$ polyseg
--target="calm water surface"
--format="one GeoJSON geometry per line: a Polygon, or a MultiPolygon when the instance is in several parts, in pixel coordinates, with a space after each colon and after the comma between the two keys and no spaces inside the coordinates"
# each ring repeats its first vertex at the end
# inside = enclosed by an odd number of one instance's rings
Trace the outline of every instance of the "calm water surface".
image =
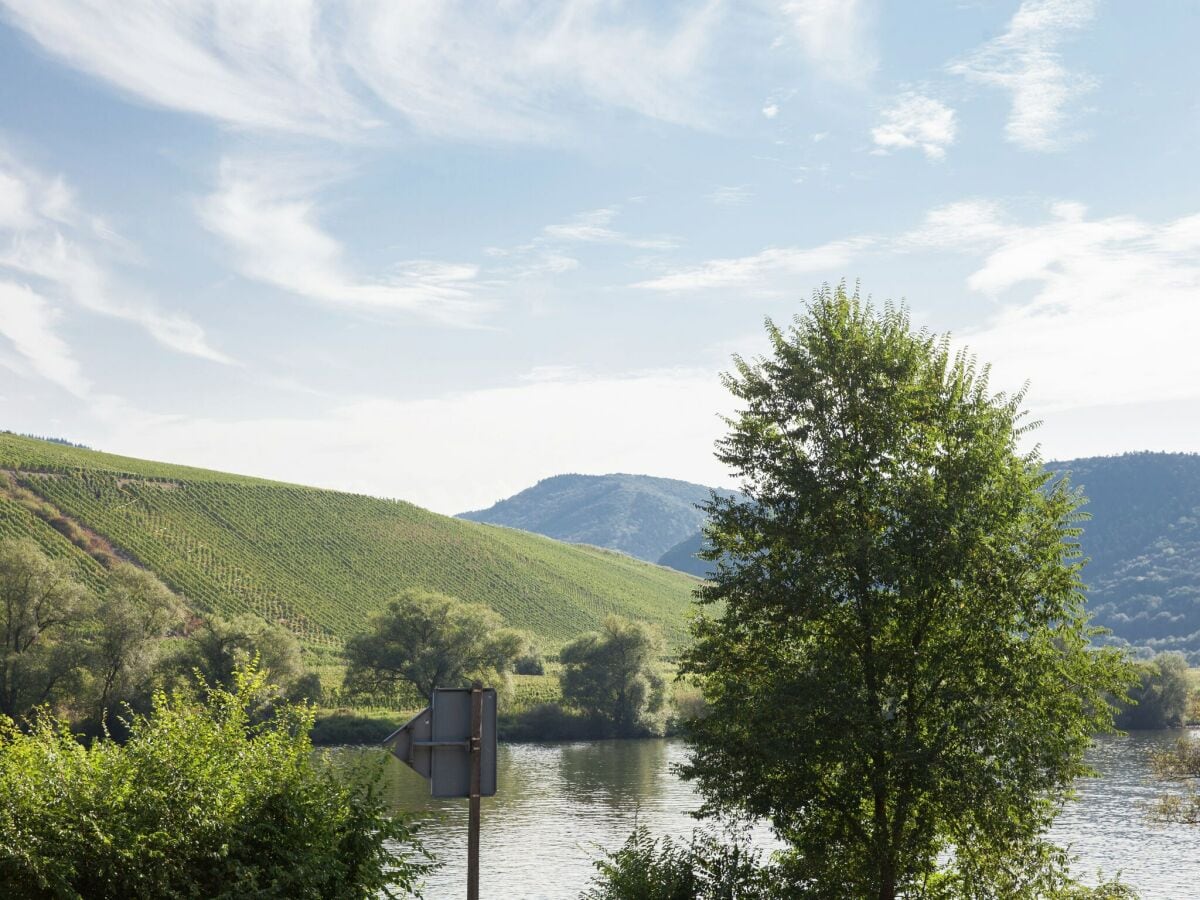
{"type": "MultiPolygon", "coordinates": [[[[647,740],[556,744],[502,745],[499,749],[500,793],[483,801],[481,859],[481,896],[495,900],[567,900],[578,897],[595,872],[592,864],[604,848],[618,848],[638,821],[657,833],[687,837],[696,823],[686,814],[699,804],[692,787],[672,774],[672,765],[684,760],[687,748],[675,741],[647,740]]],[[[1151,825],[1141,808],[1161,787],[1151,780],[1145,759],[1149,749],[1168,746],[1185,732],[1139,732],[1126,737],[1101,739],[1089,759],[1102,776],[1079,783],[1080,800],[1066,809],[1052,832],[1056,841],[1070,846],[1078,858],[1075,872],[1093,882],[1097,868],[1111,874],[1119,870],[1146,900],[1200,900],[1200,827],[1151,825]]],[[[430,799],[427,783],[393,759],[388,761],[387,794],[396,808],[416,813],[424,822],[425,843],[445,865],[426,883],[427,900],[456,900],[465,894],[466,802],[430,799]]],[[[754,834],[755,844],[769,851],[775,844],[766,828],[759,828],[754,834]]]]}

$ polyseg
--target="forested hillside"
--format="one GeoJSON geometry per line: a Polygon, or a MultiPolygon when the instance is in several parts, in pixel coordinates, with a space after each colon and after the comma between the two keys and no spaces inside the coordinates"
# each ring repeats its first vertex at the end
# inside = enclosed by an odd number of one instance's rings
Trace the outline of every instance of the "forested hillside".
{"type": "Polygon", "coordinates": [[[566,474],[548,478],[485,510],[462,513],[460,518],[512,527],[549,536],[560,540],[615,549],[652,563],[681,541],[699,530],[705,518],[698,505],[710,499],[710,488],[681,480],[627,474],[591,475],[566,474]]]}
{"type": "Polygon", "coordinates": [[[30,536],[55,556],[68,558],[86,582],[96,583],[107,560],[124,556],[152,570],[196,609],[232,613],[251,612],[286,625],[310,647],[335,647],[362,628],[367,615],[403,587],[427,588],[490,605],[512,626],[535,632],[552,648],[597,625],[611,612],[660,624],[673,643],[682,637],[693,579],[607,550],[573,546],[514,530],[494,528],[435,514],[410,504],[115,456],[0,432],[0,535],[30,536]]]}
{"type": "MultiPolygon", "coordinates": [[[[1081,543],[1090,561],[1085,571],[1091,610],[1097,623],[1113,630],[1112,640],[1148,653],[1178,649],[1200,664],[1200,454],[1137,453],[1114,457],[1097,457],[1047,463],[1053,471],[1071,471],[1073,483],[1082,487],[1089,500],[1081,543]]],[[[712,564],[695,557],[701,546],[702,513],[687,503],[705,500],[708,489],[699,485],[641,476],[563,476],[547,479],[484,512],[466,516],[602,546],[614,547],[702,578],[712,564]],[[648,551],[660,545],[646,538],[650,535],[663,539],[690,521],[696,524],[656,557],[648,551]]]]}
{"type": "Polygon", "coordinates": [[[1098,457],[1051,463],[1052,468],[1071,472],[1072,483],[1082,487],[1090,502],[1084,509],[1092,517],[1085,523],[1081,544],[1090,561],[1084,572],[1089,588],[1089,608],[1098,624],[1111,628],[1117,641],[1154,651],[1179,650],[1188,654],[1193,664],[1200,663],[1200,454],[1139,453],[1113,457],[1098,457]]]}

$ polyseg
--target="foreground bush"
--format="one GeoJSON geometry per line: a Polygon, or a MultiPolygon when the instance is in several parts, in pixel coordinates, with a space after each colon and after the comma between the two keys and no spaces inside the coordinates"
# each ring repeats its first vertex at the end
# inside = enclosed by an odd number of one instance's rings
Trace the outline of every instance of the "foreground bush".
{"type": "MultiPolygon", "coordinates": [[[[743,835],[734,835],[726,842],[712,829],[695,830],[688,844],[666,837],[654,838],[645,826],[637,826],[620,849],[608,852],[595,863],[598,873],[580,900],[823,900],[839,900],[860,896],[846,891],[827,891],[813,885],[803,874],[806,868],[793,852],[777,853],[765,864],[761,853],[751,847],[743,835]]],[[[1098,886],[1090,887],[1060,873],[1070,860],[1064,850],[1050,849],[1056,859],[1027,860],[1025,868],[1040,871],[1032,880],[1008,868],[991,874],[988,883],[967,879],[956,873],[935,873],[921,887],[903,897],[924,900],[1138,900],[1138,895],[1130,886],[1097,872],[1098,886]]]]}
{"type": "Polygon", "coordinates": [[[619,850],[608,853],[595,863],[598,873],[582,900],[767,900],[789,896],[777,870],[761,864],[759,853],[740,841],[724,844],[713,832],[700,830],[693,833],[690,843],[676,842],[669,837],[653,838],[646,827],[638,826],[619,850]]]}
{"type": "Polygon", "coordinates": [[[263,723],[251,716],[265,678],[251,669],[239,672],[234,690],[208,689],[202,699],[187,694],[156,695],[151,714],[130,721],[130,737],[123,745],[104,738],[85,749],[63,723],[49,716],[37,717],[24,733],[11,720],[0,716],[0,895],[13,898],[363,898],[412,894],[429,864],[408,822],[387,815],[372,777],[342,778],[313,753],[308,735],[313,713],[306,707],[284,706],[263,723]],[[388,851],[392,842],[401,845],[402,857],[388,851]]]}

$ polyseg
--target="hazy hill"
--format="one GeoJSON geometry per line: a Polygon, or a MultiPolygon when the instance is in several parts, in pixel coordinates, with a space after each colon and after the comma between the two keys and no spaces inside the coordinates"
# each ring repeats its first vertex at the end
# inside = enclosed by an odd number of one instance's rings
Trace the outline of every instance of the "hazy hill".
{"type": "Polygon", "coordinates": [[[1097,623],[1112,629],[1119,642],[1154,650],[1180,650],[1189,653],[1193,664],[1200,663],[1200,454],[1136,453],[1121,456],[1087,458],[1050,464],[1055,468],[1072,472],[1072,482],[1082,487],[1090,502],[1084,509],[1093,517],[1085,523],[1081,545],[1091,560],[1084,572],[1089,588],[1089,606],[1097,623]]]}
{"type": "MultiPolygon", "coordinates": [[[[1052,469],[1072,472],[1072,482],[1083,487],[1089,499],[1082,544],[1091,561],[1084,572],[1095,622],[1113,630],[1112,640],[1148,651],[1175,649],[1187,652],[1194,663],[1200,663],[1200,456],[1192,454],[1142,453],[1113,457],[1097,457],[1048,463],[1052,469]]],[[[567,475],[551,478],[483,512],[468,516],[602,546],[615,547],[702,578],[712,565],[694,556],[701,546],[701,514],[685,501],[707,497],[707,488],[683,482],[626,475],[600,476],[567,475]],[[678,535],[657,557],[651,552],[662,544],[642,537],[678,535]],[[678,532],[688,522],[696,523],[685,533],[678,532]]]]}
{"type": "Polygon", "coordinates": [[[654,563],[670,549],[699,530],[705,518],[697,506],[710,498],[710,488],[685,481],[640,475],[616,474],[598,476],[567,474],[548,478],[485,510],[462,513],[460,518],[506,526],[549,536],[560,540],[614,549],[654,563]]]}
{"type": "Polygon", "coordinates": [[[105,557],[128,556],[156,573],[197,608],[230,613],[249,611],[288,625],[308,646],[338,647],[343,639],[361,629],[367,615],[404,586],[426,588],[489,604],[514,626],[540,633],[550,648],[598,625],[605,615],[618,613],[659,623],[673,640],[680,639],[694,581],[683,575],[602,549],[573,546],[514,530],[494,528],[435,514],[410,504],[123,457],[0,433],[0,535],[30,535],[54,555],[69,559],[85,580],[97,582],[105,557]]]}
{"type": "Polygon", "coordinates": [[[659,559],[657,564],[687,573],[699,578],[707,578],[715,565],[715,563],[702,559],[697,555],[704,546],[703,534],[698,531],[690,535],[668,550],[659,559]]]}

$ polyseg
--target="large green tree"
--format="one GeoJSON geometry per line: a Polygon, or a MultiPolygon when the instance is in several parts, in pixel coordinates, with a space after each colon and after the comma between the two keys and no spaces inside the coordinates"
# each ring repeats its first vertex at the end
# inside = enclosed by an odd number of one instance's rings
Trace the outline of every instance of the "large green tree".
{"type": "Polygon", "coordinates": [[[468,603],[443,594],[408,589],[389,602],[386,608],[372,618],[367,631],[348,640],[346,648],[348,663],[344,686],[352,693],[391,693],[410,685],[428,700],[436,687],[462,687],[474,679],[502,678],[511,671],[516,660],[525,653],[525,640],[520,633],[503,627],[500,617],[486,606],[468,603]]]}
{"type": "Polygon", "coordinates": [[[94,680],[97,711],[102,715],[114,702],[131,699],[134,694],[144,689],[158,660],[162,639],[183,624],[184,607],[180,601],[153,573],[122,562],[115,566],[107,575],[102,596],[90,632],[91,650],[88,667],[94,680]]]}
{"type": "Polygon", "coordinates": [[[24,716],[33,706],[52,701],[80,665],[77,627],[90,610],[91,597],[59,561],[51,560],[33,541],[16,539],[0,540],[0,714],[15,718],[24,716]]]}
{"type": "Polygon", "coordinates": [[[1035,452],[1022,451],[1022,396],[994,394],[972,356],[952,352],[948,338],[914,331],[903,308],[876,309],[840,288],[822,290],[787,330],[767,321],[771,355],[750,361],[737,358],[725,384],[741,404],[716,455],[742,478],[745,499],[713,497],[709,532],[717,573],[698,595],[709,613],[698,620],[681,670],[701,683],[710,714],[692,724],[693,755],[685,773],[698,782],[709,812],[765,816],[793,850],[788,861],[805,896],[880,899],[940,895],[1007,898],[1053,896],[1066,882],[1062,854],[1044,841],[1046,830],[1080,774],[1092,733],[1111,727],[1113,711],[1105,697],[1122,694],[1131,675],[1117,653],[1090,648],[1076,539],[1081,496],[1063,480],[1051,481],[1035,452]]]}
{"type": "Polygon", "coordinates": [[[610,615],[604,622],[600,631],[583,635],[562,648],[560,680],[563,698],[586,713],[603,721],[613,733],[622,736],[657,731],[665,699],[665,682],[662,676],[660,661],[664,648],[663,636],[651,625],[610,615]]]}

